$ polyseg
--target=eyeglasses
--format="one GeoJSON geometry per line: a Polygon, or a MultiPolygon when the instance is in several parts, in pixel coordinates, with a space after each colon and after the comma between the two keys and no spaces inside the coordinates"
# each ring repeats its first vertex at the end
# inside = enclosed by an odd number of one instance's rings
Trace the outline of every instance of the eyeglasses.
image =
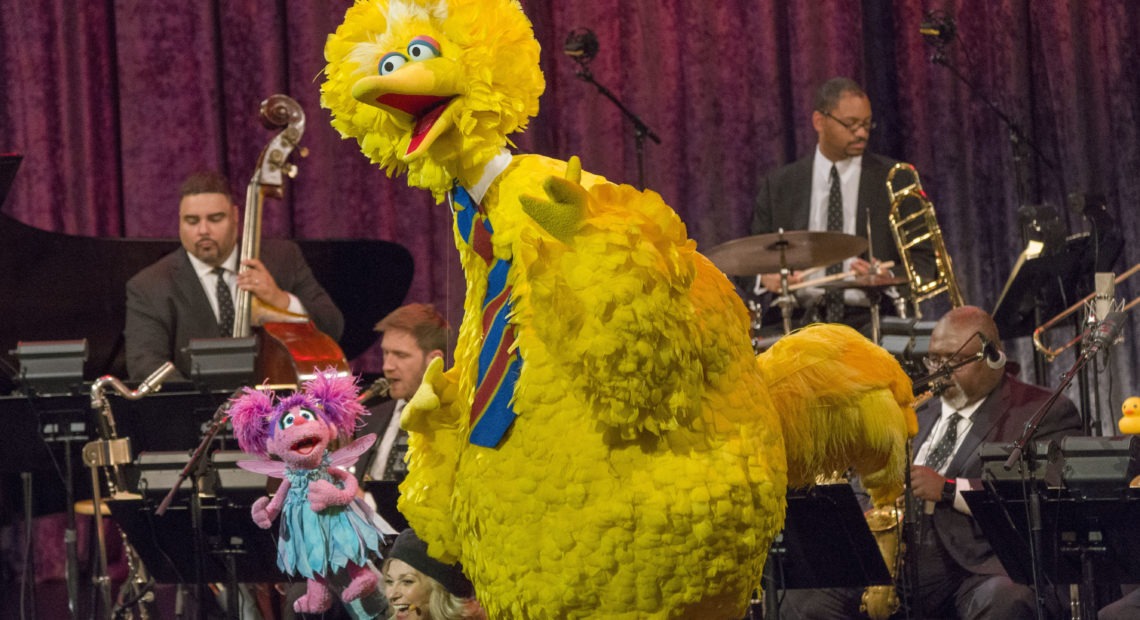
{"type": "Polygon", "coordinates": [[[846,122],[834,116],[829,112],[820,110],[821,114],[829,118],[842,126],[849,131],[854,134],[860,129],[865,129],[868,133],[876,128],[877,124],[870,119],[860,122],[846,122]]]}
{"type": "Polygon", "coordinates": [[[977,354],[971,355],[959,355],[952,357],[934,354],[923,357],[922,361],[927,370],[932,372],[946,366],[955,366],[959,364],[978,361],[980,358],[977,354]]]}

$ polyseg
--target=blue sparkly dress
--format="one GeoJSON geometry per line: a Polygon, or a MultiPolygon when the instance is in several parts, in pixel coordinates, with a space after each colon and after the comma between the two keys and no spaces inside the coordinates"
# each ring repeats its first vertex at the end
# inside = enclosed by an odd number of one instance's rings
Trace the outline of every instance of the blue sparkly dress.
{"type": "Polygon", "coordinates": [[[309,578],[331,574],[352,563],[362,565],[367,562],[369,550],[378,552],[383,524],[367,504],[357,497],[345,506],[330,506],[319,512],[311,510],[308,497],[309,485],[316,480],[327,480],[339,488],[343,487],[328,472],[331,462],[331,455],[326,453],[318,469],[285,469],[285,477],[290,484],[281,512],[278,546],[278,566],[284,573],[309,578]]]}

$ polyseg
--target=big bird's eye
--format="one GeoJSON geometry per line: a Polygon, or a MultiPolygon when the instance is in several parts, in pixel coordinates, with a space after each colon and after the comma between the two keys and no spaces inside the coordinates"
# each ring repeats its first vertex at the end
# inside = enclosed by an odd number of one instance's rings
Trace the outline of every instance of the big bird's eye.
{"type": "Polygon", "coordinates": [[[413,39],[408,45],[407,52],[411,60],[416,61],[421,61],[439,57],[440,56],[439,45],[434,39],[425,36],[421,36],[413,39]]]}
{"type": "Polygon", "coordinates": [[[403,55],[397,52],[390,52],[381,59],[378,66],[379,76],[387,75],[391,73],[402,66],[407,63],[407,58],[403,55]]]}

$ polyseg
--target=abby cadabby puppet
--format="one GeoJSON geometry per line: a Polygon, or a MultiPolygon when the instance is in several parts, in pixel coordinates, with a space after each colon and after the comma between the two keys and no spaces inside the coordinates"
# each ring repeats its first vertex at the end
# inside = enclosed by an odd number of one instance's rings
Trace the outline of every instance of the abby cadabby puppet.
{"type": "Polygon", "coordinates": [[[273,498],[261,497],[252,505],[252,521],[266,530],[280,514],[277,566],[286,574],[307,578],[307,592],[293,604],[297,613],[321,613],[329,608],[332,601],[330,585],[346,604],[377,591],[378,576],[368,566],[368,552],[378,552],[383,535],[397,532],[357,496],[358,482],[344,467],[352,463],[373,444],[376,435],[368,434],[331,453],[328,448],[337,437],[350,438],[366,408],[358,403],[355,379],[332,372],[320,373],[302,385],[302,390],[283,398],[248,388],[230,404],[230,416],[240,448],[263,459],[238,463],[243,469],[283,479],[273,498]]]}

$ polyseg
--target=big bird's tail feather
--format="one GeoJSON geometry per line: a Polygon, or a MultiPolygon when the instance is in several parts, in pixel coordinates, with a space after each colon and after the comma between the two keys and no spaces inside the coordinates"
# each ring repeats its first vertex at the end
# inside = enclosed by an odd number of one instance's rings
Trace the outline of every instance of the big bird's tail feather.
{"type": "Polygon", "coordinates": [[[853,467],[860,475],[876,506],[889,503],[902,492],[907,464],[906,446],[909,438],[917,431],[911,382],[898,363],[890,354],[849,327],[831,324],[820,324],[807,327],[783,338],[757,359],[782,423],[787,451],[789,486],[806,486],[819,476],[853,467]]]}

